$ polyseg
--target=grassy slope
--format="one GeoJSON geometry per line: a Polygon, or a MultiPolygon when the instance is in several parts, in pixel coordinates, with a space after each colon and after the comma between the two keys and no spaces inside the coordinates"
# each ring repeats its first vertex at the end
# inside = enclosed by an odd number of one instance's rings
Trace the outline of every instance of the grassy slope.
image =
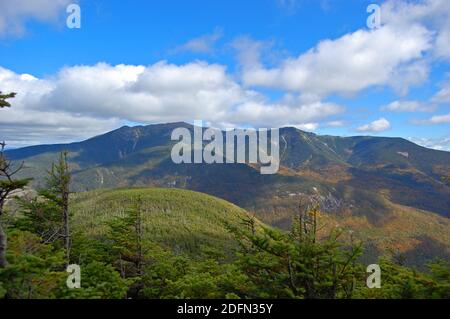
{"type": "Polygon", "coordinates": [[[169,246],[176,250],[180,250],[193,253],[198,252],[202,246],[227,249],[234,245],[233,239],[225,227],[224,222],[235,224],[240,223],[240,218],[247,216],[246,211],[228,202],[208,195],[190,191],[174,189],[145,188],[137,189],[99,190],[83,193],[77,193],[72,197],[71,210],[74,220],[73,227],[75,231],[82,231],[92,236],[101,235],[105,229],[105,223],[115,216],[121,216],[140,195],[142,203],[144,223],[144,240],[156,241],[169,246]]]}

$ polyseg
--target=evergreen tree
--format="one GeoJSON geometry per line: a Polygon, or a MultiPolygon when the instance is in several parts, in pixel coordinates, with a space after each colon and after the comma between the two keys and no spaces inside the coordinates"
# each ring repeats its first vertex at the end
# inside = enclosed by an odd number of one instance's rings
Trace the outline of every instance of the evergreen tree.
{"type": "Polygon", "coordinates": [[[107,236],[111,246],[112,253],[117,257],[115,265],[121,274],[122,278],[135,278],[135,283],[131,289],[130,295],[137,297],[142,287],[143,268],[145,265],[145,253],[143,249],[143,234],[142,211],[142,200],[139,196],[138,200],[133,200],[132,207],[126,211],[125,217],[116,218],[108,223],[109,230],[107,236]]]}
{"type": "Polygon", "coordinates": [[[16,96],[16,93],[3,94],[0,90],[0,108],[9,107],[12,105],[10,103],[5,100],[13,98],[16,96]]]}
{"type": "Polygon", "coordinates": [[[54,200],[54,196],[48,196],[49,192],[48,190],[40,190],[35,198],[20,197],[16,197],[16,200],[19,205],[20,215],[14,222],[14,227],[20,230],[30,232],[39,236],[44,244],[55,244],[55,246],[62,247],[61,239],[63,232],[63,226],[60,207],[57,201],[54,200]]]}
{"type": "Polygon", "coordinates": [[[403,266],[385,258],[381,258],[378,263],[382,271],[381,289],[370,289],[365,286],[361,285],[356,294],[356,298],[361,298],[372,299],[376,298],[381,299],[450,299],[450,264],[448,261],[440,260],[433,262],[428,265],[429,273],[420,272],[410,267],[403,266]]]}
{"type": "Polygon", "coordinates": [[[65,250],[66,265],[70,260],[71,241],[69,207],[69,186],[71,177],[67,161],[67,152],[62,152],[57,163],[52,164],[52,168],[48,173],[46,188],[39,190],[36,197],[30,199],[26,197],[16,198],[20,208],[21,213],[20,217],[15,220],[15,227],[18,229],[31,232],[39,236],[45,244],[51,243],[65,250]]]}
{"type": "Polygon", "coordinates": [[[70,257],[71,241],[70,226],[69,201],[71,174],[69,168],[67,158],[68,153],[65,151],[60,153],[60,157],[57,163],[53,163],[47,179],[47,190],[41,191],[41,194],[47,199],[56,204],[59,210],[62,225],[61,228],[62,230],[59,237],[62,238],[64,247],[66,264],[70,264],[70,257]]]}
{"type": "Polygon", "coordinates": [[[116,271],[112,265],[105,263],[96,261],[92,261],[82,266],[81,289],[69,289],[63,288],[59,293],[58,298],[83,299],[121,299],[126,297],[127,292],[129,285],[131,285],[133,281],[129,279],[125,279],[121,278],[120,274],[116,271]]]}
{"type": "MultiPolygon", "coordinates": [[[[1,224],[1,218],[4,212],[4,206],[8,196],[16,190],[25,188],[24,187],[29,183],[30,179],[15,179],[14,177],[23,167],[23,163],[14,169],[13,164],[7,159],[4,151],[6,145],[4,141],[3,143],[0,143],[0,268],[4,268],[7,264],[6,254],[7,244],[7,236],[1,224]]],[[[5,100],[16,97],[16,93],[3,94],[0,90],[0,108],[12,106],[5,100]]]]}
{"type": "Polygon", "coordinates": [[[317,207],[307,209],[294,220],[291,232],[287,233],[260,225],[256,224],[252,218],[245,220],[248,229],[243,231],[236,228],[230,228],[236,236],[241,246],[240,262],[243,270],[251,279],[256,288],[250,297],[277,298],[351,298],[355,289],[355,280],[362,275],[362,268],[355,262],[362,252],[361,245],[352,242],[345,246],[341,241],[342,230],[337,229],[332,231],[327,237],[322,239],[318,237],[317,215],[319,211],[317,207]]]}
{"type": "Polygon", "coordinates": [[[57,298],[59,296],[58,292],[65,284],[67,273],[62,270],[64,263],[64,254],[62,250],[56,249],[51,245],[43,244],[40,237],[29,232],[17,230],[10,230],[9,235],[8,258],[9,264],[4,268],[0,270],[0,298],[5,297],[15,299],[57,298]]]}

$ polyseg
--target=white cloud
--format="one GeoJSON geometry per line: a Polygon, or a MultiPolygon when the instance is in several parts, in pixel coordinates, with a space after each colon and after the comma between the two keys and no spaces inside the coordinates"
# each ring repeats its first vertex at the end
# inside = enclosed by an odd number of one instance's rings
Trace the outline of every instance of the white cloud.
{"type": "Polygon", "coordinates": [[[331,103],[325,103],[318,101],[313,103],[303,104],[299,103],[287,104],[275,104],[265,103],[261,101],[257,102],[252,101],[239,105],[235,113],[231,114],[230,118],[233,123],[238,123],[242,125],[246,123],[250,123],[255,126],[265,127],[269,123],[274,127],[289,126],[302,127],[308,130],[313,130],[317,128],[318,124],[313,121],[321,119],[344,112],[344,108],[338,105],[331,103]]]}
{"type": "Polygon", "coordinates": [[[203,35],[199,37],[190,40],[184,44],[177,47],[171,53],[187,52],[200,53],[205,54],[214,52],[214,47],[216,43],[223,35],[223,30],[219,28],[216,28],[213,33],[203,35]]]}
{"type": "Polygon", "coordinates": [[[274,41],[258,41],[251,38],[247,36],[242,36],[237,38],[231,43],[231,47],[235,49],[237,53],[237,59],[241,66],[243,66],[245,70],[252,69],[258,69],[263,68],[262,62],[261,62],[263,55],[268,55],[274,44],[274,41]]]}
{"type": "Polygon", "coordinates": [[[260,93],[243,88],[228,75],[225,66],[200,62],[177,65],[163,61],[149,66],[131,65],[118,65],[114,66],[102,63],[91,66],[76,66],[63,68],[58,73],[47,78],[40,79],[27,74],[18,74],[0,67],[0,81],[4,92],[18,92],[11,109],[3,110],[0,119],[0,136],[16,144],[25,143],[27,131],[30,144],[40,139],[60,141],[63,139],[72,140],[97,134],[113,128],[126,121],[145,123],[154,123],[184,121],[201,119],[218,126],[244,126],[249,124],[258,127],[276,127],[288,125],[301,126],[314,129],[311,123],[316,123],[330,116],[343,112],[344,108],[336,104],[323,102],[312,96],[301,96],[287,95],[278,101],[272,101],[260,93]]]}
{"type": "Polygon", "coordinates": [[[258,56],[254,54],[252,63],[243,63],[243,82],[249,86],[258,86],[279,88],[291,91],[316,94],[324,96],[334,93],[352,94],[369,87],[379,85],[392,85],[403,92],[411,85],[418,84],[426,79],[428,75],[428,65],[419,62],[423,55],[430,47],[432,33],[425,28],[416,24],[404,29],[386,26],[374,31],[359,30],[335,40],[323,40],[314,48],[296,58],[288,58],[275,68],[265,68],[256,60],[258,56]]]}
{"type": "MultiPolygon", "coordinates": [[[[242,80],[248,86],[257,86],[281,89],[304,94],[309,93],[325,96],[335,93],[346,95],[354,94],[372,86],[391,86],[399,95],[406,95],[410,87],[424,83],[428,78],[432,61],[436,59],[450,59],[450,0],[431,0],[413,1],[390,0],[383,3],[381,10],[382,27],[373,31],[361,29],[336,39],[330,39],[322,41],[305,53],[287,58],[273,67],[267,67],[261,63],[259,41],[252,45],[242,46],[238,52],[243,66],[242,80]]],[[[279,1],[279,3],[288,7],[297,1],[279,1]]]]}
{"type": "Polygon", "coordinates": [[[431,118],[424,120],[417,120],[413,121],[414,124],[423,125],[445,124],[450,124],[450,112],[449,114],[439,115],[432,116],[431,118]]]}
{"type": "Polygon", "coordinates": [[[413,2],[409,1],[389,0],[384,3],[381,8],[383,23],[398,26],[402,28],[408,28],[411,24],[419,23],[434,31],[433,44],[433,52],[436,58],[450,59],[450,2],[447,0],[422,0],[413,2]]]}
{"type": "Polygon", "coordinates": [[[310,131],[314,131],[319,127],[319,123],[306,123],[304,124],[303,124],[295,126],[297,128],[301,130],[310,131]]]}
{"type": "MultiPolygon", "coordinates": [[[[17,92],[18,94],[15,99],[10,100],[13,107],[1,109],[0,124],[0,133],[1,139],[7,141],[9,146],[17,146],[41,143],[50,143],[72,141],[79,139],[91,137],[100,133],[113,129],[120,125],[121,121],[117,118],[113,117],[103,118],[86,115],[81,112],[69,112],[62,107],[58,107],[50,104],[43,104],[43,100],[52,94],[55,89],[55,84],[52,80],[40,79],[28,74],[17,74],[9,70],[0,67],[0,83],[4,92],[17,92]]],[[[60,102],[64,104],[64,99],[60,102]]]]}
{"type": "Polygon", "coordinates": [[[436,53],[438,57],[441,57],[450,60],[450,19],[445,26],[440,32],[436,40],[436,53]]]}
{"type": "Polygon", "coordinates": [[[432,99],[432,101],[436,103],[443,104],[450,103],[450,80],[443,85],[442,86],[441,90],[437,92],[435,96],[432,99]]]}
{"type": "Polygon", "coordinates": [[[435,149],[437,150],[450,151],[450,137],[434,138],[414,138],[410,137],[409,140],[419,145],[429,148],[435,149]]]}
{"type": "Polygon", "coordinates": [[[380,119],[374,121],[368,124],[358,127],[357,130],[358,132],[362,132],[377,133],[382,132],[388,130],[391,126],[389,121],[384,118],[380,118],[380,119]]]}
{"type": "Polygon", "coordinates": [[[346,125],[346,122],[341,120],[337,120],[333,121],[330,121],[326,123],[325,122],[325,126],[330,127],[341,127],[346,125]]]}
{"type": "Polygon", "coordinates": [[[406,100],[404,101],[394,101],[387,105],[382,107],[381,109],[385,111],[402,112],[414,112],[421,111],[425,112],[432,111],[435,107],[432,105],[425,105],[424,103],[417,101],[410,101],[406,100]]]}
{"type": "Polygon", "coordinates": [[[78,2],[73,0],[13,0],[15,1],[7,0],[2,0],[0,3],[0,36],[19,36],[26,32],[26,24],[28,20],[35,20],[41,22],[53,22],[57,21],[61,13],[64,13],[67,6],[71,3],[78,2]]]}

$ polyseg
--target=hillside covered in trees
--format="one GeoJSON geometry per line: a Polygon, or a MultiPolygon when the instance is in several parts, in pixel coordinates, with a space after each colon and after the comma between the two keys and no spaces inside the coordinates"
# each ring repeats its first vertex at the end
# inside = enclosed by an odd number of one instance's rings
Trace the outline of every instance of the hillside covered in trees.
{"type": "Polygon", "coordinates": [[[366,265],[359,260],[366,244],[346,237],[343,229],[337,228],[324,232],[319,210],[315,206],[298,212],[291,231],[284,232],[265,225],[243,210],[229,203],[211,196],[184,190],[150,189],[121,189],[75,194],[70,199],[70,259],[66,260],[67,253],[63,236],[56,235],[64,226],[57,195],[48,190],[40,192],[39,197],[29,193],[14,203],[8,202],[8,212],[2,219],[8,234],[7,266],[0,270],[0,293],[3,298],[401,298],[449,298],[449,262],[440,261],[430,264],[427,272],[421,272],[402,266],[401,260],[380,259],[383,286],[379,289],[369,289],[366,285],[366,265]],[[81,271],[81,289],[68,289],[66,283],[68,276],[66,269],[68,263],[79,264],[81,271]]]}
{"type": "Polygon", "coordinates": [[[46,173],[52,162],[57,161],[61,151],[68,151],[68,160],[72,171],[71,190],[80,192],[98,189],[111,189],[119,187],[155,187],[187,189],[209,194],[226,200],[255,214],[258,219],[271,226],[289,231],[300,200],[305,197],[318,202],[324,215],[330,225],[338,224],[353,231],[356,237],[371,244],[364,254],[365,261],[373,261],[384,255],[403,255],[407,265],[420,267],[424,271],[426,263],[437,257],[450,260],[450,220],[448,216],[450,204],[450,187],[442,177],[448,176],[450,165],[450,153],[424,148],[404,139],[363,136],[350,137],[322,136],[289,127],[280,129],[280,169],[276,175],[260,175],[258,167],[248,164],[174,164],[170,156],[172,147],[171,132],[178,127],[186,128],[193,134],[193,126],[186,123],[170,123],[132,127],[125,127],[79,142],[68,144],[40,145],[5,151],[15,166],[25,162],[25,168],[18,173],[19,178],[34,178],[30,185],[35,188],[45,187],[46,173]]]}

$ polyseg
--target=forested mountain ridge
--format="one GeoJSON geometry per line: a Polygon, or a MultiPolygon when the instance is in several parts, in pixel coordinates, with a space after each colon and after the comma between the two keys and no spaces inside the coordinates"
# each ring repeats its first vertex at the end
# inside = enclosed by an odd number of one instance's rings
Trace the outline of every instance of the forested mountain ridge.
{"type": "Polygon", "coordinates": [[[193,130],[191,125],[184,123],[173,123],[144,126],[124,127],[81,142],[66,144],[34,146],[7,151],[8,158],[18,161],[25,161],[28,168],[23,171],[23,175],[35,177],[37,185],[41,182],[47,168],[60,151],[69,150],[69,158],[74,176],[73,183],[74,190],[86,190],[124,186],[153,186],[186,188],[215,195],[252,210],[273,209],[276,205],[268,201],[288,200],[298,195],[319,196],[326,211],[365,214],[373,221],[390,210],[384,203],[384,198],[393,203],[435,213],[446,217],[450,217],[450,188],[442,179],[450,170],[450,152],[439,151],[425,148],[403,139],[365,136],[349,137],[320,136],[293,128],[280,128],[280,150],[281,164],[278,174],[262,176],[252,165],[236,164],[185,164],[177,165],[172,162],[169,151],[174,143],[170,138],[173,128],[184,127],[193,130]]]}

